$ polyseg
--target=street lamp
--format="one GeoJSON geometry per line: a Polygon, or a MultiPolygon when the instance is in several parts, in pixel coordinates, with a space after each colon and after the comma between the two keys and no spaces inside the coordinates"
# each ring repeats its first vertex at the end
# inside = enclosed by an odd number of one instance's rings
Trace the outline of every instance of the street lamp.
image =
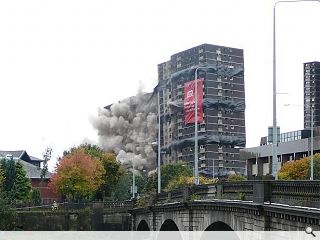
{"type": "MultiPolygon", "coordinates": [[[[161,173],[160,168],[161,170],[161,155],[162,153],[160,149],[161,149],[160,146],[160,138],[159,136],[158,138],[158,142],[152,142],[151,145],[154,151],[157,152],[158,165],[157,167],[158,183],[158,193],[161,193],[161,173]]],[[[159,135],[160,137],[160,129],[159,131],[159,135]]],[[[160,118],[159,117],[159,121],[160,123],[160,118]]],[[[160,124],[159,125],[159,130],[160,128],[160,124]]]]}
{"type": "Polygon", "coordinates": [[[158,193],[161,193],[161,161],[161,145],[160,147],[161,140],[160,136],[161,132],[161,124],[160,107],[160,94],[158,90],[158,168],[157,166],[158,174],[158,193]]]}
{"type": "Polygon", "coordinates": [[[273,176],[274,174],[276,180],[278,179],[278,175],[277,173],[278,169],[277,150],[277,130],[276,109],[276,94],[277,96],[276,89],[276,33],[275,29],[276,19],[276,6],[280,3],[285,3],[306,2],[320,2],[320,0],[293,0],[291,1],[278,1],[274,4],[273,11],[273,131],[272,152],[272,158],[273,166],[276,164],[276,169],[273,168],[273,176]]]}
{"type": "Polygon", "coordinates": [[[212,174],[213,181],[215,179],[215,175],[214,170],[215,167],[214,162],[214,157],[212,160],[213,163],[211,164],[213,164],[212,169],[213,173],[212,174]]]}
{"type": "Polygon", "coordinates": [[[314,144],[313,135],[313,129],[314,121],[313,117],[314,113],[313,103],[311,103],[311,124],[310,122],[311,128],[310,126],[311,130],[311,147],[310,166],[311,170],[310,173],[311,177],[310,175],[310,180],[313,181],[314,179],[314,169],[313,152],[313,142],[314,144]]]}
{"type": "Polygon", "coordinates": [[[132,159],[132,172],[133,176],[132,181],[132,197],[134,200],[135,196],[135,189],[136,191],[135,182],[135,170],[134,159],[132,159]]]}

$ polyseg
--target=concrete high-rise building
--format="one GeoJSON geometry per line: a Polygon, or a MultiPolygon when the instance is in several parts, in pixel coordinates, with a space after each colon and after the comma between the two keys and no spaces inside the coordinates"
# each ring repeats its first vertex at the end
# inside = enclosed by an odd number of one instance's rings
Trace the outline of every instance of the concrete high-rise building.
{"type": "Polygon", "coordinates": [[[234,48],[205,44],[172,55],[169,61],[162,63],[158,65],[158,89],[160,93],[161,137],[162,161],[166,164],[182,160],[191,167],[194,167],[194,143],[195,127],[194,123],[185,123],[185,116],[184,104],[185,94],[185,83],[195,80],[195,72],[197,68],[198,79],[203,78],[203,121],[198,123],[199,160],[198,165],[200,174],[208,176],[212,176],[214,168],[214,176],[223,176],[232,171],[243,174],[245,173],[245,160],[240,160],[239,153],[240,149],[244,147],[246,142],[245,119],[245,102],[244,69],[243,50],[234,48]]]}
{"type": "Polygon", "coordinates": [[[313,124],[315,127],[320,126],[320,62],[314,61],[316,62],[312,62],[304,63],[304,128],[310,128],[311,124],[310,125],[311,119],[311,111],[313,105],[313,120],[314,124],[313,124]]]}

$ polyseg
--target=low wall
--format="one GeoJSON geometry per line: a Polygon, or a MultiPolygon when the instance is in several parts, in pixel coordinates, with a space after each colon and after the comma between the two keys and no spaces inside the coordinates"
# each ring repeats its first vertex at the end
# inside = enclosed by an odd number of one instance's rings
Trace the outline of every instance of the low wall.
{"type": "Polygon", "coordinates": [[[48,210],[38,211],[18,211],[15,224],[17,230],[34,231],[126,231],[130,230],[131,222],[131,216],[127,213],[111,213],[108,211],[98,208],[94,209],[85,209],[66,211],[68,210],[58,210],[54,211],[48,210]]]}

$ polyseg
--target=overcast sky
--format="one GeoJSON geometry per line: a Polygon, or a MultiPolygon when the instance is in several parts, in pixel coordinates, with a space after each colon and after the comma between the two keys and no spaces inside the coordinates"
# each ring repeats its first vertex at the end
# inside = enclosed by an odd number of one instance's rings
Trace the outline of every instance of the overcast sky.
{"type": "MultiPolygon", "coordinates": [[[[97,135],[89,120],[91,116],[96,116],[99,108],[135,94],[141,84],[145,91],[151,91],[157,82],[157,64],[168,60],[173,54],[204,43],[220,45],[244,49],[246,102],[246,119],[247,147],[259,145],[261,136],[267,135],[267,127],[272,125],[272,36],[273,6],[275,1],[259,0],[200,0],[196,1],[182,0],[134,0],[57,0],[53,1],[41,0],[13,0],[0,2],[0,78],[1,84],[0,119],[0,150],[16,150],[25,149],[30,155],[41,157],[45,148],[50,145],[53,149],[53,159],[62,154],[63,150],[79,144],[86,139],[97,142],[97,135]]],[[[303,128],[303,107],[282,107],[286,103],[303,105],[303,62],[320,60],[320,2],[301,2],[299,3],[282,3],[277,6],[277,72],[278,92],[286,92],[286,95],[278,95],[278,124],[281,128],[281,132],[294,130],[303,128]]]]}

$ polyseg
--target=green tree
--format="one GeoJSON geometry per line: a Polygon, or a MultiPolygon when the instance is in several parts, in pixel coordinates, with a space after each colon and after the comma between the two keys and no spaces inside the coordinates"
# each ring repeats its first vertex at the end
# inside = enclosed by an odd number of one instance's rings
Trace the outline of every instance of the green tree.
{"type": "Polygon", "coordinates": [[[12,230],[14,226],[15,212],[12,207],[12,202],[5,192],[0,190],[0,230],[3,231],[8,230],[12,230]]]}
{"type": "Polygon", "coordinates": [[[65,156],[75,152],[76,151],[80,150],[78,149],[82,149],[86,152],[85,153],[93,157],[100,159],[100,158],[104,152],[101,148],[96,145],[88,144],[89,143],[85,143],[78,146],[75,146],[69,149],[70,150],[66,150],[63,152],[63,156],[65,156]]]}
{"type": "MultiPolygon", "coordinates": [[[[147,178],[144,188],[144,192],[147,193],[153,193],[157,192],[157,175],[155,172],[154,174],[150,174],[147,178]]],[[[162,188],[163,190],[163,187],[162,188]]]]}
{"type": "Polygon", "coordinates": [[[13,159],[7,160],[3,159],[1,163],[1,165],[4,170],[5,179],[4,184],[4,190],[9,194],[11,194],[13,190],[16,174],[16,167],[15,163],[13,159]]]}
{"type": "Polygon", "coordinates": [[[103,197],[109,197],[113,194],[112,193],[116,188],[116,186],[121,176],[124,175],[124,170],[121,165],[116,159],[116,158],[115,154],[111,153],[105,153],[103,152],[100,157],[100,163],[101,161],[103,168],[104,166],[105,173],[103,177],[104,181],[104,183],[98,190],[98,194],[103,197]]]}
{"type": "Polygon", "coordinates": [[[26,172],[23,167],[22,163],[19,160],[16,164],[16,171],[14,182],[14,197],[16,201],[24,202],[30,199],[31,189],[31,184],[30,179],[26,176],[26,172]]]}
{"type": "MultiPolygon", "coordinates": [[[[132,196],[132,191],[131,193],[132,185],[132,174],[131,172],[127,172],[120,177],[112,193],[112,200],[117,200],[121,201],[130,199],[132,196]]],[[[135,184],[137,188],[137,194],[141,196],[142,195],[146,193],[146,190],[147,178],[146,174],[142,174],[140,175],[136,175],[135,178],[135,184]]]]}
{"type": "MultiPolygon", "coordinates": [[[[175,183],[176,183],[180,186],[179,178],[188,177],[188,178],[192,177],[192,170],[182,162],[179,162],[171,164],[166,164],[161,166],[161,190],[165,189],[167,190],[175,188],[176,186],[175,183]],[[171,187],[168,188],[168,187],[171,182],[171,187]],[[176,182],[174,183],[173,185],[172,181],[176,182]]],[[[148,178],[144,188],[146,192],[150,193],[151,192],[156,192],[157,190],[157,180],[158,182],[157,172],[153,173],[155,174],[150,174],[148,178]]]]}
{"type": "MultiPolygon", "coordinates": [[[[136,175],[135,178],[135,183],[137,187],[137,191],[139,195],[142,195],[146,193],[146,186],[148,178],[146,174],[144,173],[140,174],[142,175],[136,175]]],[[[130,174],[131,178],[132,180],[132,174],[130,174]]]]}
{"type": "MultiPolygon", "coordinates": [[[[314,155],[313,164],[314,170],[313,168],[314,174],[314,180],[320,180],[320,154],[318,153],[314,155]]],[[[309,161],[308,170],[306,175],[306,179],[310,179],[311,173],[311,161],[309,156],[309,161]]]]}
{"type": "Polygon", "coordinates": [[[41,197],[40,190],[36,188],[32,188],[31,193],[31,199],[34,205],[40,205],[41,203],[41,197]]]}
{"type": "Polygon", "coordinates": [[[129,173],[126,173],[121,176],[115,186],[115,188],[111,195],[112,199],[113,200],[118,201],[122,201],[127,200],[131,198],[131,193],[130,191],[132,183],[131,182],[131,178],[129,173]]]}
{"type": "Polygon", "coordinates": [[[4,169],[3,170],[1,163],[0,166],[0,191],[3,191],[4,189],[5,178],[5,174],[4,169]]]}
{"type": "Polygon", "coordinates": [[[171,164],[166,164],[162,166],[161,167],[161,185],[163,189],[165,189],[171,181],[172,181],[177,178],[184,176],[188,177],[192,177],[192,170],[182,162],[179,162],[171,164]]]}

